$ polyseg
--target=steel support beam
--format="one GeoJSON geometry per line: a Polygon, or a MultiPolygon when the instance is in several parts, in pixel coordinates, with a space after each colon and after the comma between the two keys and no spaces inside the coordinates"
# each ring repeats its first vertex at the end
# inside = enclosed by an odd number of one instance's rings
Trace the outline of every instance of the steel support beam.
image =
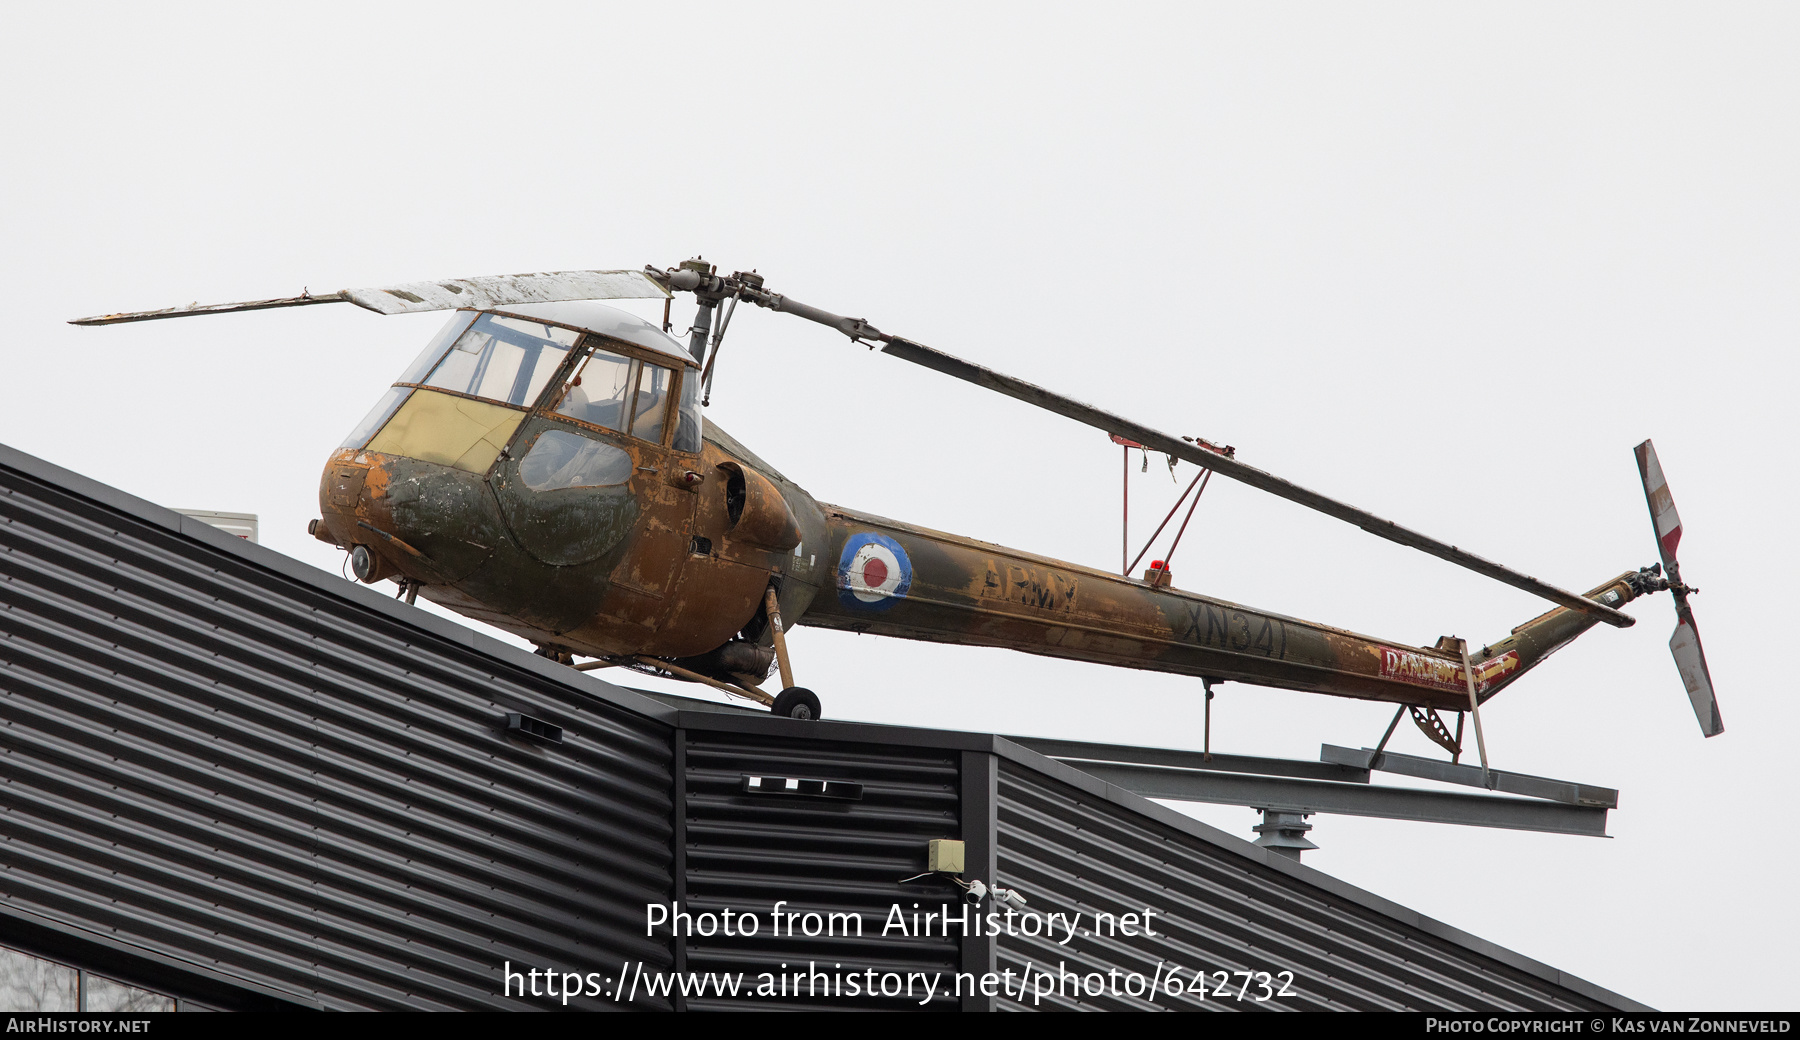
{"type": "Polygon", "coordinates": [[[1487,789],[1585,807],[1609,809],[1616,808],[1618,791],[1611,789],[1491,769],[1487,771],[1488,783],[1483,785],[1481,767],[1388,752],[1378,754],[1370,749],[1351,749],[1326,744],[1321,746],[1321,762],[1392,773],[1487,789]]]}
{"type": "Polygon", "coordinates": [[[1502,796],[1373,786],[1123,763],[1074,760],[1066,764],[1145,797],[1232,805],[1305,813],[1326,813],[1604,837],[1608,809],[1502,796]]]}
{"type": "MultiPolygon", "coordinates": [[[[1203,770],[1214,772],[1283,776],[1354,783],[1368,783],[1368,767],[1332,762],[1323,758],[1318,762],[1222,754],[1215,753],[1208,756],[1196,751],[1114,745],[1044,738],[1006,737],[1012,741],[1049,758],[1138,764],[1203,770]]],[[[1071,762],[1080,769],[1082,762],[1071,762]]]]}

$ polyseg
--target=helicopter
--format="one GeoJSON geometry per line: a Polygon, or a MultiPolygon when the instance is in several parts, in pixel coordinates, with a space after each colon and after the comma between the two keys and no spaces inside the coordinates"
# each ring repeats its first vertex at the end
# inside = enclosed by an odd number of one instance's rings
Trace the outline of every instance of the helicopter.
{"type": "Polygon", "coordinates": [[[1704,735],[1724,730],[1676,552],[1683,528],[1650,440],[1635,449],[1661,560],[1574,594],[1238,461],[1234,448],[1178,437],[767,289],[763,276],[691,260],[674,267],[476,277],[75,319],[82,326],[348,302],[381,314],[451,311],[450,319],[325,462],[312,535],[344,551],[358,581],[394,581],[407,601],[427,600],[532,641],[541,655],[583,670],[619,666],[706,685],[802,721],[824,716],[818,695],[796,684],[785,632],[796,625],[1016,651],[1201,678],[1210,709],[1213,683],[1228,681],[1396,704],[1390,736],[1406,712],[1429,738],[1459,757],[1466,712],[1481,737],[1479,706],[1596,624],[1633,625],[1619,608],[1652,592],[1671,592],[1678,620],[1670,648],[1704,735]],[[1091,426],[1125,443],[1251,486],[1539,596],[1555,606],[1479,648],[1447,635],[1428,647],[1381,639],[1176,588],[1162,560],[1132,576],[1012,549],[819,501],[702,415],[719,349],[739,302],[813,321],[881,352],[1091,426]],[[670,334],[669,306],[676,293],[692,294],[697,310],[686,345],[670,334]],[[662,299],[662,327],[599,301],[662,299]],[[762,688],[778,670],[781,691],[762,688]]]}

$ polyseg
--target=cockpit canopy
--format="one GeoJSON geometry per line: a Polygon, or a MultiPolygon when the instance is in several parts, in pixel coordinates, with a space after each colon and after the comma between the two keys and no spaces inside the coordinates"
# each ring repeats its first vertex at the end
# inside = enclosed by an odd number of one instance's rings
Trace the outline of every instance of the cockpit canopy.
{"type": "MultiPolygon", "coordinates": [[[[688,452],[700,451],[702,424],[698,402],[699,372],[678,343],[654,326],[622,311],[592,303],[556,303],[507,308],[504,312],[458,311],[340,447],[380,449],[375,440],[416,391],[467,398],[523,413],[536,408],[574,422],[688,452]]],[[[509,420],[508,431],[516,427],[523,414],[509,420]]]]}
{"type": "Polygon", "coordinates": [[[581,336],[571,329],[506,315],[461,311],[396,383],[430,387],[525,408],[531,407],[581,336]]]}

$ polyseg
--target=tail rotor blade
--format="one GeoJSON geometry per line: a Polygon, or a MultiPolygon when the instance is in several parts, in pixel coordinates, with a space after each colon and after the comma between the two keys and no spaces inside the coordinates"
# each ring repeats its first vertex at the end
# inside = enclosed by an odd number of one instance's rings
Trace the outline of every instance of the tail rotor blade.
{"type": "Polygon", "coordinates": [[[1669,645],[1701,729],[1707,738],[1723,733],[1723,724],[1688,597],[1696,590],[1682,583],[1677,554],[1683,528],[1652,442],[1648,439],[1636,447],[1635,452],[1666,578],[1666,586],[1672,595],[1677,615],[1677,624],[1669,645]]]}
{"type": "Polygon", "coordinates": [[[1652,441],[1648,439],[1636,447],[1635,452],[1664,567],[1672,576],[1676,570],[1676,552],[1682,533],[1681,522],[1662,472],[1652,441]]]}
{"type": "Polygon", "coordinates": [[[1713,737],[1723,732],[1723,725],[1697,629],[1690,611],[1683,611],[1669,645],[1701,728],[1705,737],[1713,737]]]}

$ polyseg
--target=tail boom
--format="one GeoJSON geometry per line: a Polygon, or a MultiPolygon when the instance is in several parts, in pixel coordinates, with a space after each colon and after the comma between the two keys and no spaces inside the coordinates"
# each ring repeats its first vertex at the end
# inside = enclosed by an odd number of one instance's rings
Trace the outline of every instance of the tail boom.
{"type": "MultiPolygon", "coordinates": [[[[1461,655],[1440,647],[1413,647],[958,536],[829,506],[825,555],[834,565],[831,580],[795,624],[953,644],[1002,647],[1044,656],[1457,711],[1469,707],[1461,655]]],[[[1474,657],[1478,692],[1484,701],[1596,623],[1594,616],[1559,607],[1523,625],[1474,657]]],[[[1591,598],[1615,609],[1637,596],[1628,573],[1588,593],[1591,598]]]]}

